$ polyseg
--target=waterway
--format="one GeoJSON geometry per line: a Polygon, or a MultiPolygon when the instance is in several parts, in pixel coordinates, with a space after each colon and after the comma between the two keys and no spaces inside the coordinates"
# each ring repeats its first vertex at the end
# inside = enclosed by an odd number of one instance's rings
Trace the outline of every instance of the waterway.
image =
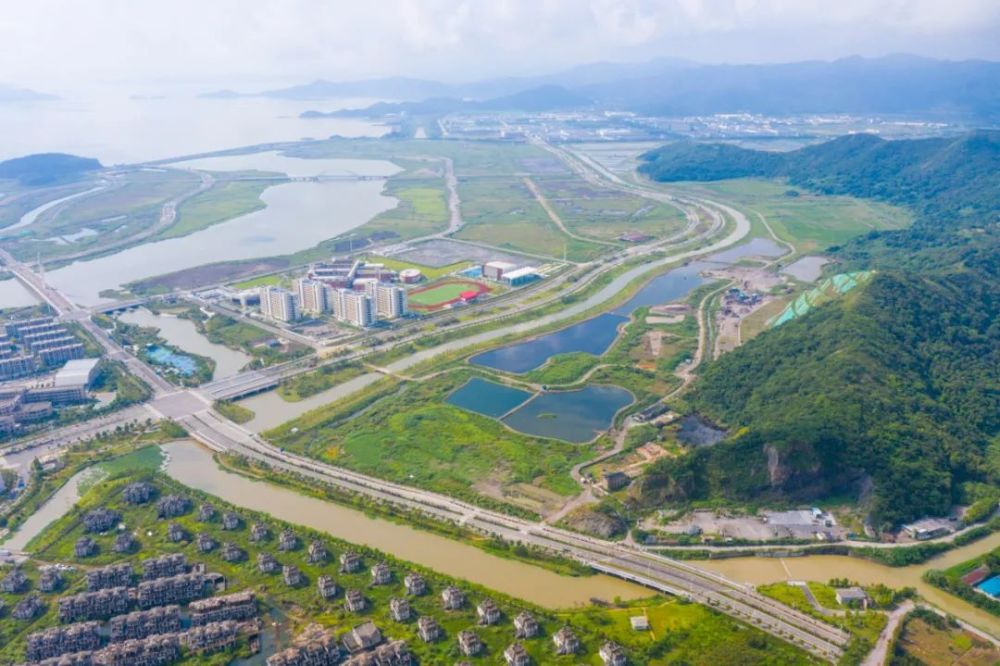
{"type": "Polygon", "coordinates": [[[224,471],[213,462],[208,451],[190,442],[178,442],[163,446],[167,455],[166,473],[180,482],[247,509],[267,513],[276,518],[322,531],[349,542],[374,548],[456,578],[467,580],[549,608],[561,608],[588,604],[593,597],[607,600],[640,598],[650,595],[648,590],[608,576],[566,577],[536,566],[491,555],[475,547],[403,524],[368,516],[357,510],[299,494],[292,490],[264,482],[256,481],[224,471]]]}
{"type": "Polygon", "coordinates": [[[139,308],[122,314],[117,318],[126,323],[159,329],[159,335],[171,345],[187,352],[213,359],[216,365],[212,379],[220,379],[235,375],[252,360],[251,356],[241,351],[231,349],[223,345],[210,342],[204,335],[199,332],[194,322],[190,320],[171,315],[157,315],[145,308],[139,308]]]}
{"type": "Polygon", "coordinates": [[[101,191],[107,187],[104,183],[92,188],[53,200],[45,203],[24,214],[16,223],[7,227],[3,230],[5,235],[8,232],[24,228],[34,223],[41,214],[63,203],[101,191]]]}
{"type": "Polygon", "coordinates": [[[7,279],[0,280],[0,309],[23,307],[30,307],[38,304],[39,302],[32,292],[27,289],[20,281],[15,278],[11,277],[7,279]]]}
{"type": "Polygon", "coordinates": [[[48,500],[41,505],[18,529],[7,541],[3,542],[2,547],[16,552],[23,551],[29,542],[44,530],[47,526],[67,513],[79,499],[81,494],[81,485],[94,475],[100,473],[95,467],[88,467],[75,474],[48,500]]]}
{"type": "MultiPolygon", "coordinates": [[[[47,274],[47,281],[80,305],[91,305],[102,302],[100,291],[116,288],[128,282],[215,262],[257,258],[291,253],[308,248],[363,224],[378,214],[396,205],[396,199],[383,194],[384,181],[356,181],[286,182],[268,188],[260,195],[267,207],[186,236],[143,244],[100,258],[77,262],[47,274]]],[[[383,176],[398,172],[400,167],[383,160],[348,160],[281,158],[296,163],[295,173],[302,175],[321,175],[336,170],[364,175],[383,176]]],[[[274,153],[253,154],[201,160],[220,170],[264,169],[275,162],[274,153]]]]}
{"type": "Polygon", "coordinates": [[[1000,533],[995,533],[987,538],[945,553],[924,564],[895,568],[858,558],[845,556],[817,555],[805,557],[781,558],[746,557],[695,562],[696,566],[718,572],[735,581],[754,585],[787,581],[814,581],[825,582],[833,578],[846,578],[865,585],[882,583],[894,588],[913,587],[930,603],[996,636],[1000,636],[1000,619],[922,581],[921,576],[927,569],[945,569],[1000,546],[1000,533]]]}
{"type": "Polygon", "coordinates": [[[346,397],[376,382],[385,376],[379,373],[368,373],[346,381],[307,398],[293,402],[286,401],[274,390],[254,395],[239,401],[239,404],[253,411],[255,415],[253,419],[241,426],[255,434],[271,429],[298,417],[307,412],[346,397]]]}

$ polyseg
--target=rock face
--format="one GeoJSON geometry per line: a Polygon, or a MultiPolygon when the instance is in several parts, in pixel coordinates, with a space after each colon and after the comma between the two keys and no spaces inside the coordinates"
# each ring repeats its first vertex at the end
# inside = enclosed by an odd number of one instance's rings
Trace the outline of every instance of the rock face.
{"type": "Polygon", "coordinates": [[[620,518],[584,508],[581,508],[573,512],[564,519],[565,523],[574,530],[606,539],[626,533],[627,526],[620,518]]]}

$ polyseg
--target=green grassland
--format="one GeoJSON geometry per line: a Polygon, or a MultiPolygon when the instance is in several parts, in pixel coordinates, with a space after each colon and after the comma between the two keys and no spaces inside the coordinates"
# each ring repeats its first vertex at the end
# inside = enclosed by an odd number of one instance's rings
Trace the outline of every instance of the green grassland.
{"type": "Polygon", "coordinates": [[[289,402],[297,402],[361,375],[366,372],[362,365],[356,362],[350,362],[323,366],[315,370],[283,380],[277,389],[277,394],[283,399],[289,402]]]}
{"type": "Polygon", "coordinates": [[[602,188],[580,180],[550,177],[541,177],[534,179],[537,185],[568,228],[575,233],[614,242],[623,233],[635,231],[654,237],[664,237],[679,232],[686,225],[686,218],[680,209],[661,203],[608,188],[602,188]]]}
{"type": "Polygon", "coordinates": [[[458,282],[446,281],[441,283],[429,285],[427,289],[419,292],[412,292],[408,295],[408,299],[411,304],[431,307],[445,303],[459,297],[462,292],[476,290],[476,288],[472,281],[464,281],[458,282]]]}
{"type": "Polygon", "coordinates": [[[874,230],[901,229],[912,222],[912,213],[902,208],[878,202],[851,197],[813,194],[774,180],[740,179],[706,183],[679,183],[670,185],[692,193],[700,192],[721,198],[744,210],[755,211],[763,215],[776,234],[794,245],[798,254],[818,252],[874,230]],[[796,196],[789,196],[789,192],[797,192],[796,196]]]}
{"type": "MultiPolygon", "coordinates": [[[[266,433],[265,437],[279,446],[361,472],[483,503],[485,486],[494,487],[502,491],[516,484],[529,484],[560,495],[570,495],[579,489],[568,473],[572,465],[592,456],[592,447],[530,437],[511,431],[495,420],[469,412],[445,403],[446,396],[472,376],[471,370],[448,373],[423,382],[411,382],[401,386],[385,385],[377,402],[358,412],[357,407],[336,403],[322,407],[266,433]]],[[[489,497],[503,500],[495,491],[489,497]]]]}
{"type": "Polygon", "coordinates": [[[270,274],[238,282],[232,285],[234,289],[247,289],[264,286],[276,286],[291,282],[292,281],[286,279],[282,274],[270,274]]]}
{"type": "Polygon", "coordinates": [[[565,249],[567,258],[574,261],[588,261],[610,250],[608,246],[578,240],[565,235],[552,221],[521,179],[517,177],[491,177],[467,178],[459,177],[459,192],[465,226],[455,235],[460,238],[480,242],[515,251],[561,258],[565,249]]]}
{"type": "Polygon", "coordinates": [[[39,254],[43,257],[54,258],[64,255],[90,250],[96,251],[108,244],[123,240],[157,223],[164,203],[196,187],[199,181],[196,175],[176,170],[154,171],[135,170],[129,172],[103,191],[67,202],[44,213],[15,240],[9,241],[9,250],[18,257],[32,258],[39,254]],[[78,238],[73,242],[61,244],[42,239],[76,233],[84,228],[91,229],[98,234],[78,238]]]}
{"type": "MultiPolygon", "coordinates": [[[[203,523],[196,520],[196,511],[175,519],[191,536],[204,531],[220,542],[231,542],[247,551],[249,559],[235,564],[223,561],[217,549],[203,555],[190,540],[175,544],[165,541],[166,521],[157,519],[153,503],[137,507],[126,505],[119,496],[124,486],[142,476],[127,475],[112,479],[91,491],[63,518],[51,525],[33,544],[37,561],[73,562],[73,542],[82,534],[81,517],[90,508],[103,505],[121,512],[126,526],[133,527],[141,546],[135,555],[117,555],[109,548],[114,535],[96,536],[101,549],[87,564],[103,564],[140,559],[168,552],[185,552],[190,562],[204,562],[210,570],[226,575],[228,590],[253,589],[260,599],[262,616],[277,619],[281,646],[310,623],[319,623],[339,635],[358,623],[371,619],[391,638],[406,640],[413,654],[424,664],[451,663],[460,658],[454,638],[458,631],[474,627],[487,649],[473,661],[494,664],[513,637],[512,618],[525,609],[533,613],[543,629],[540,636],[523,642],[537,664],[601,664],[596,651],[605,639],[617,640],[628,652],[633,663],[664,664],[668,663],[717,664],[737,655],[751,663],[802,664],[813,663],[802,651],[699,605],[657,597],[621,606],[549,611],[470,583],[455,580],[375,551],[236,507],[182,485],[162,475],[145,475],[162,494],[175,493],[189,497],[196,505],[208,500],[220,511],[233,510],[242,516],[243,524],[239,530],[223,531],[217,519],[203,523]],[[445,631],[446,639],[427,645],[416,636],[415,621],[397,623],[388,614],[388,599],[403,595],[402,577],[412,570],[424,574],[432,594],[409,599],[415,615],[433,616],[445,631]],[[343,611],[343,591],[332,601],[322,601],[315,592],[315,580],[323,573],[333,574],[340,589],[361,589],[371,605],[366,612],[356,615],[343,611]],[[279,575],[259,573],[254,558],[263,549],[273,552],[281,564],[295,564],[305,575],[309,584],[296,588],[285,587],[279,575]],[[551,634],[568,623],[584,644],[580,654],[557,658],[552,651],[551,634]],[[486,597],[494,598],[505,616],[494,627],[476,627],[475,603],[486,597]],[[440,607],[439,591],[452,583],[466,591],[469,601],[462,610],[446,612],[440,607]],[[337,573],[336,558],[348,549],[360,553],[366,567],[356,574],[337,573]],[[294,529],[304,546],[293,552],[277,553],[274,542],[277,533],[286,528],[294,529]],[[371,587],[367,568],[380,561],[386,562],[394,573],[391,584],[371,587]],[[330,554],[330,564],[311,564],[306,561],[305,545],[314,539],[323,542],[330,554]],[[248,541],[249,524],[259,521],[268,525],[272,539],[262,546],[248,541]],[[628,616],[646,613],[653,631],[639,634],[628,627],[628,616]]],[[[1,622],[0,660],[20,661],[26,633],[56,624],[54,595],[44,594],[48,609],[45,615],[28,624],[5,617],[1,622]]],[[[83,573],[73,572],[68,575],[68,593],[83,588],[83,573]]],[[[210,658],[212,663],[231,660],[246,651],[242,645],[235,652],[210,658]]],[[[206,663],[206,658],[187,656],[183,664],[206,663]]],[[[31,579],[38,579],[32,564],[25,569],[31,579]]]]}
{"type": "Polygon", "coordinates": [[[180,237],[264,208],[267,204],[260,198],[264,190],[275,184],[275,181],[250,181],[234,180],[242,173],[215,174],[219,179],[210,189],[182,202],[177,211],[177,218],[174,224],[160,233],[156,239],[163,239],[180,237]]]}
{"type": "Polygon", "coordinates": [[[965,666],[996,666],[1000,661],[1000,649],[929,610],[917,609],[905,618],[890,655],[890,666],[916,666],[920,664],[931,666],[949,666],[956,663],[965,666]]]}
{"type": "Polygon", "coordinates": [[[217,412],[232,421],[239,424],[247,423],[253,419],[255,415],[253,411],[237,403],[229,401],[216,401],[213,407],[217,412]]]}

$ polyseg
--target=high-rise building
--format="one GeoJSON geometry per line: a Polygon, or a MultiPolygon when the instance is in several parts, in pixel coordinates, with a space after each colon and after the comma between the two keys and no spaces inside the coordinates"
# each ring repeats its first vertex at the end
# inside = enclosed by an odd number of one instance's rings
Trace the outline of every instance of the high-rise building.
{"type": "Polygon", "coordinates": [[[288,322],[295,321],[299,316],[295,294],[285,289],[271,286],[261,287],[261,313],[267,317],[279,321],[288,322]]]}
{"type": "Polygon", "coordinates": [[[360,327],[367,327],[372,325],[376,318],[374,302],[367,294],[346,289],[338,289],[334,297],[334,313],[337,318],[360,327]]]}
{"type": "Polygon", "coordinates": [[[304,278],[297,281],[298,298],[299,308],[302,313],[315,314],[323,314],[329,311],[328,294],[328,290],[326,286],[318,281],[304,278]]]}
{"type": "Polygon", "coordinates": [[[374,289],[376,314],[379,318],[390,319],[401,317],[406,315],[408,311],[407,304],[407,297],[405,289],[393,285],[379,284],[374,289]]]}

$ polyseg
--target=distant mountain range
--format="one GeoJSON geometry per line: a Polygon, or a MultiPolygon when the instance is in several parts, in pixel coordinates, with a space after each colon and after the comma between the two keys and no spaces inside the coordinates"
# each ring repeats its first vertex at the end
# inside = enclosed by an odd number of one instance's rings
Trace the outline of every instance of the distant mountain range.
{"type": "Polygon", "coordinates": [[[315,111],[306,111],[300,115],[304,118],[337,117],[379,117],[392,114],[425,115],[437,115],[459,111],[515,111],[536,112],[562,110],[581,109],[593,106],[593,101],[563,87],[554,85],[545,85],[512,94],[480,101],[459,99],[451,97],[436,97],[418,102],[381,102],[362,109],[345,109],[326,113],[315,111]]]}
{"type": "Polygon", "coordinates": [[[37,186],[76,181],[86,173],[101,169],[102,165],[98,160],[61,153],[40,153],[4,161],[0,161],[0,179],[12,179],[28,186],[37,186]]]}
{"type": "Polygon", "coordinates": [[[32,101],[46,101],[58,99],[56,96],[38,92],[33,90],[0,84],[0,103],[32,101]]]}
{"type": "MultiPolygon", "coordinates": [[[[354,97],[371,97],[424,103],[431,113],[438,108],[449,110],[455,105],[441,100],[490,101],[493,109],[496,99],[525,103],[536,102],[535,95],[518,98],[520,93],[561,87],[567,100],[574,95],[579,109],[591,106],[655,115],[685,115],[744,112],[777,115],[817,113],[889,114],[1000,119],[1000,63],[984,61],[946,61],[903,55],[875,58],[852,57],[833,61],[812,61],[782,64],[708,65],[664,58],[643,63],[596,63],[544,76],[500,78],[461,84],[397,77],[341,82],[319,80],[308,84],[250,94],[270,98],[309,101],[354,97]]],[[[228,98],[246,95],[232,91],[216,91],[204,97],[228,98]]],[[[387,107],[375,106],[368,115],[383,113],[387,107]]]]}

